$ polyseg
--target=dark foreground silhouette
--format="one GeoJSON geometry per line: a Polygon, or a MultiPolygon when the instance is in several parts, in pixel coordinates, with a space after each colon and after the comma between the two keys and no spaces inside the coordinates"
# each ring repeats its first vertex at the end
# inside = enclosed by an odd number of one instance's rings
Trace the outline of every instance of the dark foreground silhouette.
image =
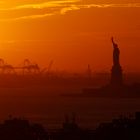
{"type": "Polygon", "coordinates": [[[0,125],[0,140],[139,140],[140,138],[140,112],[136,112],[134,119],[127,117],[122,117],[118,119],[113,119],[112,122],[108,123],[103,123],[99,125],[99,127],[94,130],[84,129],[80,128],[76,122],[75,123],[75,119],[70,120],[66,119],[63,125],[62,129],[60,129],[53,131],[49,131],[49,132],[45,129],[44,129],[42,125],[36,124],[30,124],[28,120],[16,119],[11,119],[4,121],[4,123],[0,125]]]}
{"type": "Polygon", "coordinates": [[[11,119],[7,120],[2,124],[0,126],[0,140],[47,140],[49,139],[47,131],[40,125],[38,124],[33,124],[31,125],[28,120],[24,120],[18,119],[14,118],[16,119],[11,119]]]}

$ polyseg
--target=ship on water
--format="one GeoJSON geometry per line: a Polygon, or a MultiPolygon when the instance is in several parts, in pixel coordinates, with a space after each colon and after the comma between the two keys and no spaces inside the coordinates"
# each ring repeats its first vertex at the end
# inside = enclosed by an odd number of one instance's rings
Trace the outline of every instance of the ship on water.
{"type": "Polygon", "coordinates": [[[140,96],[140,85],[139,83],[135,84],[128,85],[124,83],[123,76],[123,71],[120,62],[120,50],[117,43],[114,41],[113,37],[111,38],[113,49],[113,65],[111,71],[111,76],[110,83],[107,85],[97,88],[84,88],[82,93],[81,96],[95,97],[110,98],[139,98],[140,96]]]}

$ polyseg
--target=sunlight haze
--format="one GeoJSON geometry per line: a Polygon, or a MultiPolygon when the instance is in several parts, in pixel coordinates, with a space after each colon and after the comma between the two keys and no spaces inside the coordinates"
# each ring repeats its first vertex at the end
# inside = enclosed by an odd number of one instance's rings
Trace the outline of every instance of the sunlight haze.
{"type": "Polygon", "coordinates": [[[52,60],[54,60],[54,64],[53,69],[57,69],[71,71],[85,71],[89,63],[94,71],[110,71],[112,64],[112,45],[110,39],[113,35],[121,51],[121,62],[125,72],[140,72],[140,65],[136,65],[140,57],[140,17],[139,19],[140,11],[140,4],[139,0],[118,0],[19,0],[1,0],[0,3],[0,57],[6,60],[7,62],[16,66],[26,58],[28,58],[44,67],[52,60]]]}

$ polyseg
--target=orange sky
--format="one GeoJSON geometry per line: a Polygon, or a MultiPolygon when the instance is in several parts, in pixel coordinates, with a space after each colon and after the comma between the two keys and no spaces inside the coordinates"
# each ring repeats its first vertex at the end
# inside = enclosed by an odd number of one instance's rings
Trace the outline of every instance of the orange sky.
{"type": "Polygon", "coordinates": [[[24,58],[28,58],[35,62],[39,63],[43,67],[47,66],[50,61],[54,59],[54,64],[53,68],[63,70],[63,69],[71,71],[84,71],[89,63],[94,71],[109,71],[112,64],[112,49],[110,39],[112,35],[116,38],[121,50],[121,60],[123,67],[124,71],[128,72],[140,72],[140,65],[137,64],[140,59],[140,5],[139,0],[123,0],[122,4],[121,0],[19,0],[0,0],[0,57],[4,59],[9,63],[16,65],[21,64],[24,58]]]}

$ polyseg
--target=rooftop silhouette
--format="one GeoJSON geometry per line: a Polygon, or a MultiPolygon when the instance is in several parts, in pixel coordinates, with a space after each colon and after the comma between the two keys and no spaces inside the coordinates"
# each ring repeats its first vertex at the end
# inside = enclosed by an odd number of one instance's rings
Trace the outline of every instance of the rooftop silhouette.
{"type": "Polygon", "coordinates": [[[105,139],[112,140],[136,140],[140,139],[140,132],[139,134],[140,128],[140,112],[136,112],[134,117],[133,118],[120,116],[121,117],[117,119],[113,119],[113,120],[107,123],[101,123],[97,128],[93,129],[88,129],[80,128],[75,119],[69,120],[68,116],[63,124],[61,129],[49,130],[48,131],[40,124],[30,124],[28,120],[18,119],[16,118],[5,120],[4,123],[0,124],[0,139],[3,140],[53,140],[107,140],[105,139]]]}

